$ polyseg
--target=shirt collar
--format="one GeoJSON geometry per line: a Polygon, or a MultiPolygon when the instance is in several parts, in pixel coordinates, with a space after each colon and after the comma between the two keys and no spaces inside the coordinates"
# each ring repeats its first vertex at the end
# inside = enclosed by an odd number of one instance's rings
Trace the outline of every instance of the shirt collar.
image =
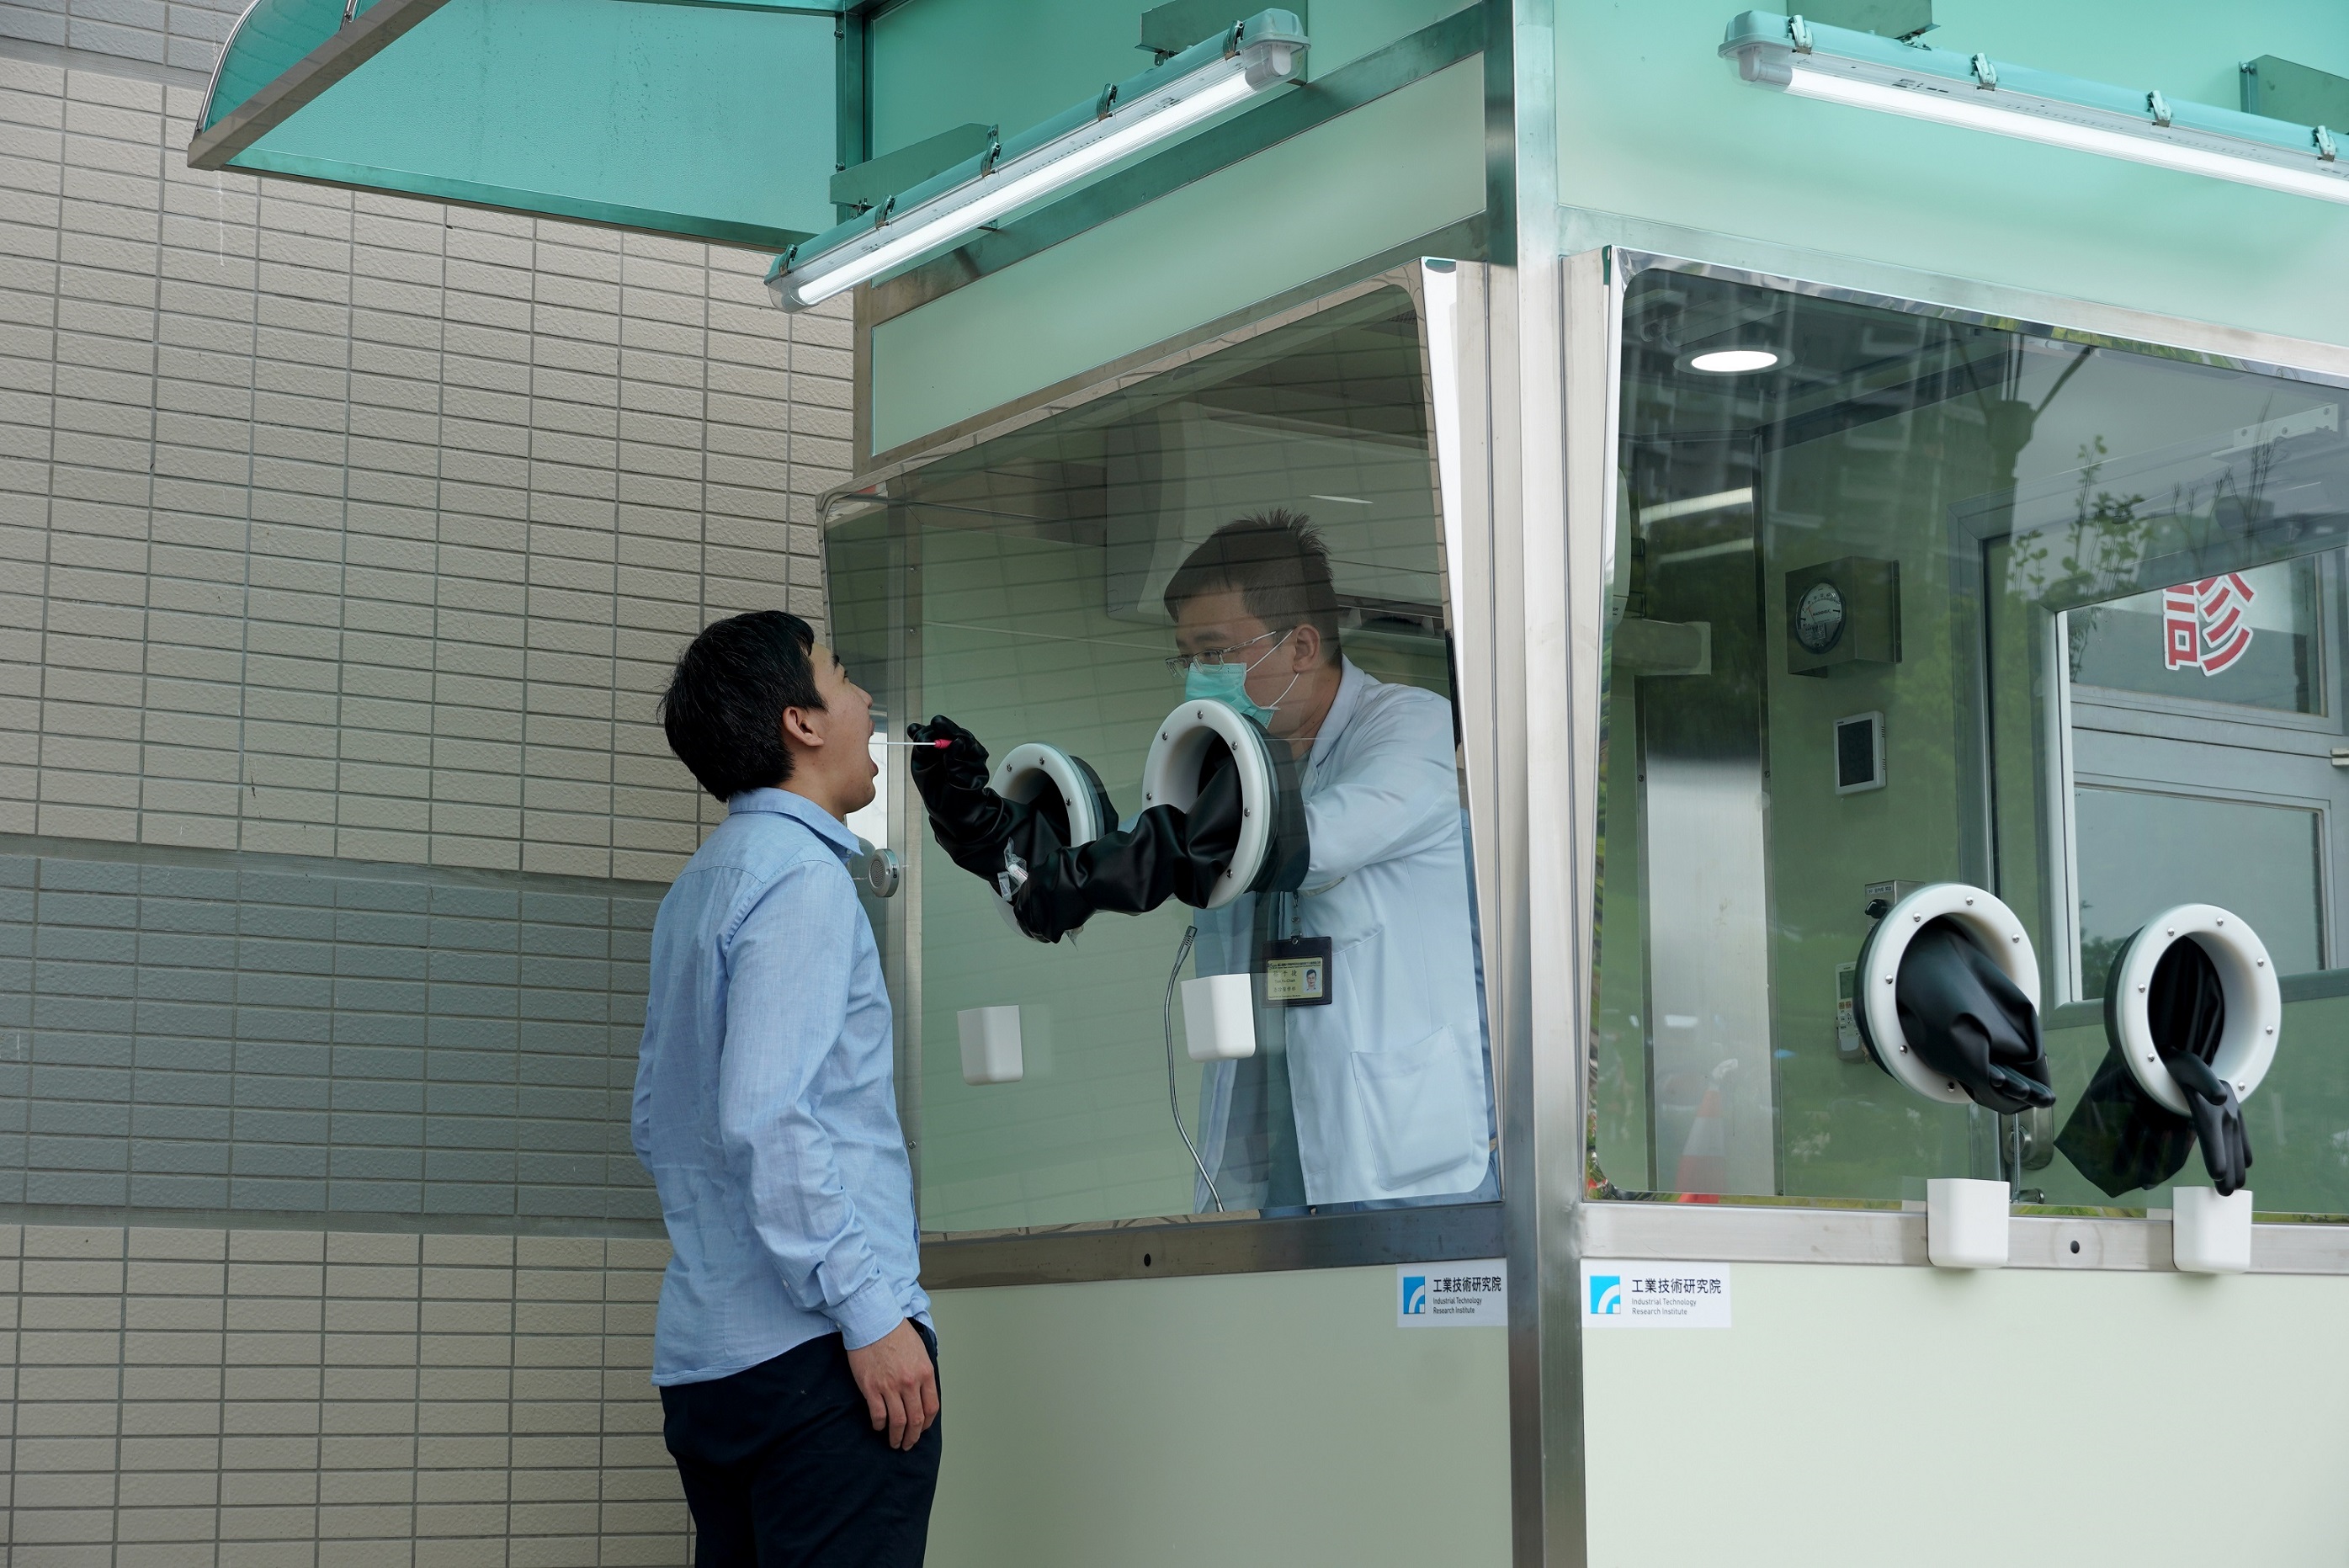
{"type": "Polygon", "coordinates": [[[1332,703],[1319,730],[1307,759],[1315,767],[1322,763],[1356,711],[1368,687],[1376,681],[1341,655],[1341,680],[1332,703]]]}
{"type": "Polygon", "coordinates": [[[729,815],[761,812],[792,817],[810,828],[844,859],[858,851],[859,840],[843,823],[806,797],[779,787],[767,787],[740,793],[728,801],[729,815]]]}

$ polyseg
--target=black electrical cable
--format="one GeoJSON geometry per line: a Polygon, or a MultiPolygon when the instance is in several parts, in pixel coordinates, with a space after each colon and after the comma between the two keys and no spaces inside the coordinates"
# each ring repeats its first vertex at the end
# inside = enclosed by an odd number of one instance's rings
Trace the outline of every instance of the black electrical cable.
{"type": "Polygon", "coordinates": [[[1169,976],[1162,1014],[1171,1109],[1176,1131],[1206,1188],[1216,1212],[1226,1211],[1219,1193],[1182,1120],[1172,1029],[1172,1008],[1182,966],[1191,953],[1197,934],[1195,924],[1186,927],[1169,976]]]}

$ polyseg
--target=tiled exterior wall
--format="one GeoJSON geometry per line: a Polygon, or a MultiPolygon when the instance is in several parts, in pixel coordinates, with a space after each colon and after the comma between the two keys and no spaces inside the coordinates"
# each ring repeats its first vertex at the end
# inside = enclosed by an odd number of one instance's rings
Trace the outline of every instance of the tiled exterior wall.
{"type": "Polygon", "coordinates": [[[0,1202],[221,1215],[376,1216],[658,1233],[658,1210],[626,1130],[657,886],[0,837],[0,1202]]]}
{"type": "Polygon", "coordinates": [[[654,723],[654,693],[682,642],[716,614],[774,605],[821,615],[813,504],[848,462],[848,327],[840,314],[787,317],[764,299],[761,257],[702,245],[184,167],[194,90],[0,56],[0,832],[662,880],[691,852],[705,809],[654,723]]]}
{"type": "Polygon", "coordinates": [[[275,1231],[0,1226],[0,1558],[15,1568],[539,1568],[685,1563],[687,1514],[659,1436],[659,1405],[644,1375],[665,1243],[650,1241],[275,1231]]]}
{"type": "Polygon", "coordinates": [[[715,814],[661,744],[651,701],[669,659],[707,619],[746,607],[822,611],[813,504],[848,462],[849,350],[845,311],[784,317],[763,300],[761,255],[185,168],[190,117],[237,0],[0,0],[0,1563],[10,1568],[684,1563],[690,1547],[646,1369],[663,1242],[625,1130],[650,908],[715,814]]]}
{"type": "Polygon", "coordinates": [[[198,79],[208,77],[220,48],[247,0],[0,0],[0,37],[95,53],[117,61],[167,68],[198,79]]]}

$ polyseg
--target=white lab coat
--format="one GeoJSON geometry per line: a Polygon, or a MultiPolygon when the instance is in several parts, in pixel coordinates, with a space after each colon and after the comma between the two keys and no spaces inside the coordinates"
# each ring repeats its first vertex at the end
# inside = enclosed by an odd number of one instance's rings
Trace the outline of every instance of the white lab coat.
{"type": "MultiPolygon", "coordinates": [[[[1299,774],[1311,853],[1297,909],[1303,934],[1332,940],[1331,1004],[1286,1009],[1288,1070],[1307,1200],[1315,1205],[1463,1193],[1475,1189],[1487,1174],[1492,1127],[1471,930],[1469,883],[1449,703],[1423,689],[1380,682],[1344,660],[1339,691],[1299,774]]],[[[1235,972],[1248,968],[1254,898],[1199,913],[1198,973],[1235,972]]],[[[1214,1171],[1230,1124],[1234,1063],[1210,1064],[1202,1091],[1203,1157],[1214,1171]]]]}

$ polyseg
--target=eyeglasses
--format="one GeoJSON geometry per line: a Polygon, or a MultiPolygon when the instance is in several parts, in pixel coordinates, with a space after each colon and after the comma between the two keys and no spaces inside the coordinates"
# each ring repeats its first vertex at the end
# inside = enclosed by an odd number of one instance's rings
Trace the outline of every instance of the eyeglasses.
{"type": "Polygon", "coordinates": [[[1239,644],[1169,657],[1164,660],[1165,667],[1176,676],[1186,676],[1195,665],[1220,665],[1227,661],[1230,656],[1259,643],[1288,635],[1288,630],[1268,632],[1239,644]]]}

